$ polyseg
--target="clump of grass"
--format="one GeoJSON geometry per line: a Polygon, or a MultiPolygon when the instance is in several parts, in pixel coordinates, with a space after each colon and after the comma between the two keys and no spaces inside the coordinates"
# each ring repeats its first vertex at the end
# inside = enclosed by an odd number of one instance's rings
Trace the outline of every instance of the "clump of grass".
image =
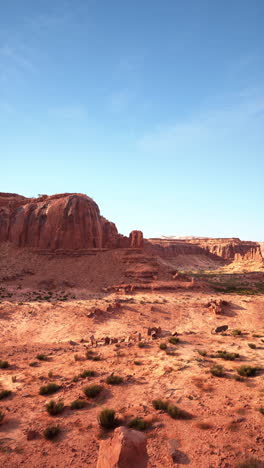
{"type": "Polygon", "coordinates": [[[211,374],[214,376],[219,377],[223,377],[225,376],[225,372],[223,366],[219,365],[214,365],[210,370],[211,374]]]}
{"type": "Polygon", "coordinates": [[[44,437],[48,440],[53,440],[61,431],[60,427],[58,426],[48,426],[44,431],[44,437]]]}
{"type": "Polygon", "coordinates": [[[141,341],[139,342],[138,343],[138,347],[140,348],[144,348],[145,347],[145,343],[141,341]]]}
{"type": "Polygon", "coordinates": [[[240,376],[245,377],[252,377],[256,375],[258,370],[258,368],[256,367],[244,365],[243,365],[238,368],[237,367],[237,372],[240,376]]]}
{"type": "Polygon", "coordinates": [[[258,410],[263,416],[264,414],[264,407],[260,407],[258,410]]]}
{"type": "Polygon", "coordinates": [[[49,371],[48,376],[50,378],[54,377],[53,376],[53,372],[51,371],[49,371]]]}
{"type": "Polygon", "coordinates": [[[135,417],[128,423],[128,427],[137,430],[142,431],[146,430],[149,426],[149,423],[142,418],[140,417],[135,417]]]}
{"type": "Polygon", "coordinates": [[[207,351],[203,350],[197,350],[198,354],[204,357],[207,356],[207,351]]]}
{"type": "Polygon", "coordinates": [[[174,419],[191,419],[192,417],[193,416],[189,413],[181,409],[174,405],[170,404],[169,404],[167,409],[167,413],[174,419]]]}
{"type": "Polygon", "coordinates": [[[232,335],[235,336],[240,336],[242,333],[240,329],[235,329],[232,331],[232,335]]]}
{"type": "Polygon", "coordinates": [[[10,396],[11,395],[11,391],[9,390],[4,390],[0,391],[0,400],[4,399],[10,396]]]}
{"type": "Polygon", "coordinates": [[[90,377],[94,377],[95,375],[95,371],[91,370],[84,370],[81,374],[80,372],[80,377],[85,378],[90,377]]]}
{"type": "Polygon", "coordinates": [[[8,361],[4,361],[0,360],[0,367],[1,369],[5,369],[9,367],[9,365],[8,361]]]}
{"type": "Polygon", "coordinates": [[[52,394],[56,392],[60,389],[60,386],[55,383],[50,383],[44,386],[40,387],[39,394],[42,395],[47,395],[52,394]]]}
{"type": "Polygon", "coordinates": [[[217,351],[217,357],[221,358],[225,360],[229,360],[232,361],[240,357],[238,353],[234,353],[225,351],[217,351]]]}
{"type": "Polygon", "coordinates": [[[83,391],[86,396],[90,398],[94,398],[99,395],[99,394],[102,390],[102,387],[99,385],[89,385],[84,388],[83,391]]]}
{"type": "Polygon", "coordinates": [[[76,410],[84,408],[86,406],[86,402],[85,401],[80,399],[78,399],[74,400],[71,404],[71,406],[70,406],[72,410],[76,410]]]}
{"type": "Polygon", "coordinates": [[[64,409],[64,404],[62,401],[57,403],[53,400],[51,400],[46,406],[47,412],[51,415],[56,415],[62,413],[62,412],[64,409]]]}
{"type": "Polygon", "coordinates": [[[160,410],[167,411],[168,407],[168,402],[164,400],[158,399],[154,400],[152,402],[153,407],[157,410],[160,410]]]}
{"type": "Polygon", "coordinates": [[[255,349],[258,347],[253,343],[248,343],[248,345],[251,349],[255,349]]]}
{"type": "Polygon", "coordinates": [[[152,403],[153,407],[157,410],[161,410],[166,412],[174,419],[190,419],[193,417],[189,413],[181,409],[165,400],[157,399],[158,400],[153,400],[152,403]]]}
{"type": "Polygon", "coordinates": [[[106,408],[101,411],[98,416],[98,422],[101,427],[105,429],[111,429],[116,427],[118,423],[118,421],[116,417],[116,413],[115,410],[106,408]]]}
{"type": "Polygon", "coordinates": [[[166,350],[167,348],[167,344],[165,343],[160,343],[159,348],[162,350],[166,350]]]}
{"type": "Polygon", "coordinates": [[[141,361],[139,361],[135,360],[134,363],[134,364],[138,366],[142,364],[141,361]]]}
{"type": "Polygon", "coordinates": [[[29,363],[29,366],[34,367],[38,366],[38,362],[34,361],[33,361],[29,363]]]}
{"type": "Polygon", "coordinates": [[[39,354],[35,357],[39,360],[42,361],[46,361],[48,360],[48,356],[44,354],[39,354]]]}
{"type": "Polygon", "coordinates": [[[117,375],[112,374],[108,376],[106,380],[106,383],[112,385],[118,385],[122,383],[123,383],[123,379],[122,377],[117,375]]]}
{"type": "Polygon", "coordinates": [[[170,337],[169,342],[171,344],[175,345],[179,343],[180,341],[180,339],[176,337],[170,337]]]}

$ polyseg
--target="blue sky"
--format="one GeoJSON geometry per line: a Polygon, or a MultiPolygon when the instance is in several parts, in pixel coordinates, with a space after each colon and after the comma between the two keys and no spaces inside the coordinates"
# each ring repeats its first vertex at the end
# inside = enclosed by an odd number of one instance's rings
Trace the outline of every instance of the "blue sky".
{"type": "Polygon", "coordinates": [[[83,192],[94,198],[105,217],[115,222],[120,232],[127,235],[132,229],[142,229],[146,237],[165,235],[189,235],[219,237],[235,236],[245,240],[264,240],[263,191],[264,146],[264,0],[132,0],[37,0],[2,0],[0,20],[0,191],[19,193],[28,196],[66,192],[83,192]]]}

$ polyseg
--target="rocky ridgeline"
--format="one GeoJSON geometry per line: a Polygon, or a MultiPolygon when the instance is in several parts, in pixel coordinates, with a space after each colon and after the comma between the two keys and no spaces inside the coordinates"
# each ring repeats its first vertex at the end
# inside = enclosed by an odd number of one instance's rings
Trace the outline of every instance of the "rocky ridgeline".
{"type": "Polygon", "coordinates": [[[263,254],[264,249],[261,247],[260,243],[248,241],[242,241],[237,238],[212,238],[174,239],[154,238],[150,240],[149,238],[146,246],[148,251],[153,254],[155,253],[162,257],[173,257],[179,255],[206,255],[214,260],[235,261],[250,261],[263,262],[263,254]]]}

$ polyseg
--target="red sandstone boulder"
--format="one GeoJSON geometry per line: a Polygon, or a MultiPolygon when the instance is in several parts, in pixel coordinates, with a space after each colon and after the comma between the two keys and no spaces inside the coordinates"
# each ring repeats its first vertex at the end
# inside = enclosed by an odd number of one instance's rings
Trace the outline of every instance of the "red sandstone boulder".
{"type": "Polygon", "coordinates": [[[99,452],[97,464],[97,468],[147,468],[148,457],[147,453],[146,444],[146,435],[138,431],[132,430],[125,427],[120,427],[115,430],[113,436],[109,439],[101,442],[99,452]]]}

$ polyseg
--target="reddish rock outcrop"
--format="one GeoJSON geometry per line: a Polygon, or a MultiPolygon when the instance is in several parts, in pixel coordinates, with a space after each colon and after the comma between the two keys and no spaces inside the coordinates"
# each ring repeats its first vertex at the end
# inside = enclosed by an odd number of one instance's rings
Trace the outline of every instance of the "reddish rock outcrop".
{"type": "Polygon", "coordinates": [[[120,240],[123,236],[119,235],[115,225],[101,216],[98,206],[92,199],[85,195],[81,194],[66,194],[68,193],[49,196],[44,195],[35,199],[29,199],[13,194],[0,194],[0,241],[9,241],[20,247],[28,246],[43,249],[82,249],[112,247],[118,247],[120,240]]]}
{"type": "Polygon", "coordinates": [[[143,246],[143,235],[142,231],[135,230],[131,232],[129,238],[130,247],[135,248],[142,248],[143,246]]]}
{"type": "Polygon", "coordinates": [[[97,468],[147,468],[148,457],[147,453],[146,444],[146,435],[138,431],[132,430],[125,427],[120,427],[115,430],[113,436],[109,439],[101,442],[98,457],[97,468]]]}

